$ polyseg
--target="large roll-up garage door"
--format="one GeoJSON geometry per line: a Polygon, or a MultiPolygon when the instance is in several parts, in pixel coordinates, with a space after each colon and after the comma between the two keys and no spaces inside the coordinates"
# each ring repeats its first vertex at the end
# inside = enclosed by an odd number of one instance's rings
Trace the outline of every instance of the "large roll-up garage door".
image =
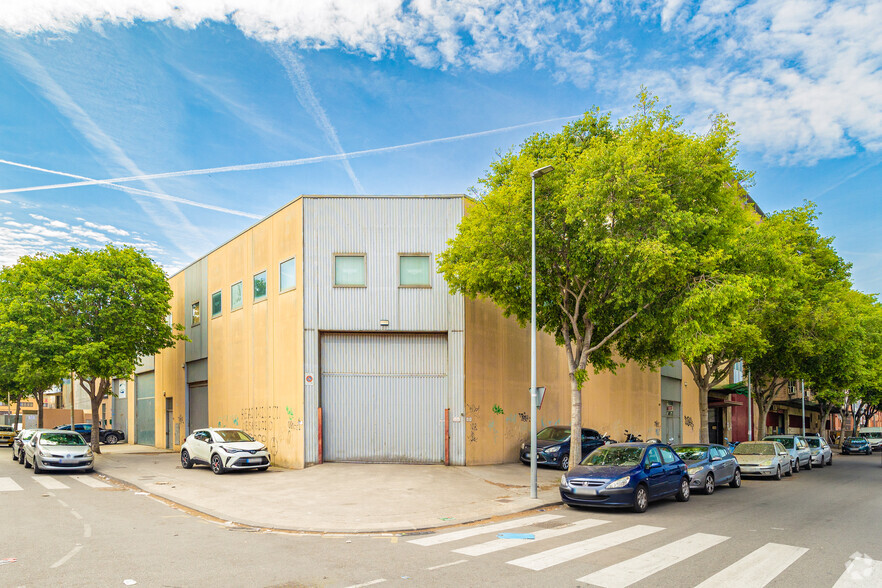
{"type": "Polygon", "coordinates": [[[363,334],[323,334],[321,341],[321,397],[323,421],[323,458],[327,461],[394,463],[436,463],[444,461],[444,411],[447,406],[447,335],[363,334]]]}

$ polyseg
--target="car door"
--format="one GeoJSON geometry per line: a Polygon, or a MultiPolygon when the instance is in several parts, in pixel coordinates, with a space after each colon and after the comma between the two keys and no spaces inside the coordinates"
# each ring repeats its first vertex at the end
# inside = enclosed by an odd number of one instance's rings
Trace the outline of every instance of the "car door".
{"type": "Polygon", "coordinates": [[[659,446],[657,449],[661,455],[663,466],[665,473],[665,493],[673,493],[678,491],[681,478],[683,477],[683,469],[681,461],[673,450],[666,446],[659,446]]]}
{"type": "Polygon", "coordinates": [[[729,482],[733,478],[735,467],[735,459],[727,450],[721,447],[711,447],[711,456],[718,459],[712,463],[716,481],[721,484],[729,482]]]}
{"type": "Polygon", "coordinates": [[[660,496],[665,494],[666,475],[661,456],[656,447],[650,447],[647,451],[645,461],[646,482],[649,488],[649,496],[652,498],[660,496]]]}
{"type": "Polygon", "coordinates": [[[597,431],[590,429],[582,429],[582,453],[583,457],[588,455],[603,444],[599,434],[597,431]]]}
{"type": "Polygon", "coordinates": [[[210,432],[206,431],[197,431],[194,435],[192,445],[192,458],[208,463],[210,452],[210,440],[211,442],[210,432]]]}

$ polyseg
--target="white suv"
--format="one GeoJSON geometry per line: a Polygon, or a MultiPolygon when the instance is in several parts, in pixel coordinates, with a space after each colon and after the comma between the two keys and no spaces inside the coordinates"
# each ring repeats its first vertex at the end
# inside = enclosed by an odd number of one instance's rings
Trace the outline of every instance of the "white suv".
{"type": "Polygon", "coordinates": [[[229,470],[256,469],[262,471],[269,469],[270,455],[265,445],[239,429],[209,428],[194,431],[185,441],[181,450],[181,463],[183,468],[188,469],[197,463],[210,466],[214,474],[222,474],[229,470]]]}

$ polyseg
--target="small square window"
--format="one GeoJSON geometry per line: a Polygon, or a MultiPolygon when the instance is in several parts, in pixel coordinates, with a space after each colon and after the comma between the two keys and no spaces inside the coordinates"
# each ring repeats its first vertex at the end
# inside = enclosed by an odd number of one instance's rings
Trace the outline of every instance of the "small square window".
{"type": "Polygon", "coordinates": [[[293,258],[280,263],[280,293],[296,287],[296,259],[293,258]]]}
{"type": "Polygon", "coordinates": [[[196,302],[192,304],[191,311],[191,326],[196,326],[200,324],[200,302],[196,302]]]}
{"type": "Polygon", "coordinates": [[[266,270],[257,274],[253,278],[253,300],[256,302],[265,299],[267,295],[267,289],[266,270]]]}
{"type": "Polygon", "coordinates": [[[402,254],[399,258],[399,283],[401,287],[430,287],[430,256],[421,254],[402,254]]]}
{"type": "Polygon", "coordinates": [[[241,281],[236,283],[231,286],[231,311],[236,310],[242,307],[243,301],[243,285],[241,281]]]}
{"type": "Polygon", "coordinates": [[[222,295],[221,290],[212,294],[212,318],[216,317],[221,315],[222,311],[222,295]]]}
{"type": "Polygon", "coordinates": [[[365,258],[364,254],[341,254],[335,255],[334,278],[334,285],[345,287],[364,287],[366,283],[365,258]]]}

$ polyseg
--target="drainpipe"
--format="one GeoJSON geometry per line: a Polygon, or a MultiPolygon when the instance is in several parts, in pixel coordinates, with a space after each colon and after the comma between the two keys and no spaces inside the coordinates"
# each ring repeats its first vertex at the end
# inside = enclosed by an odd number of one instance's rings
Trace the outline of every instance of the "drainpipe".
{"type": "Polygon", "coordinates": [[[752,406],[752,386],[751,371],[749,368],[748,373],[748,437],[748,441],[752,441],[753,439],[752,406]]]}
{"type": "Polygon", "coordinates": [[[184,399],[184,438],[190,435],[190,422],[189,399],[190,390],[188,374],[188,366],[186,361],[183,366],[184,372],[185,387],[184,392],[185,392],[184,399]]]}

